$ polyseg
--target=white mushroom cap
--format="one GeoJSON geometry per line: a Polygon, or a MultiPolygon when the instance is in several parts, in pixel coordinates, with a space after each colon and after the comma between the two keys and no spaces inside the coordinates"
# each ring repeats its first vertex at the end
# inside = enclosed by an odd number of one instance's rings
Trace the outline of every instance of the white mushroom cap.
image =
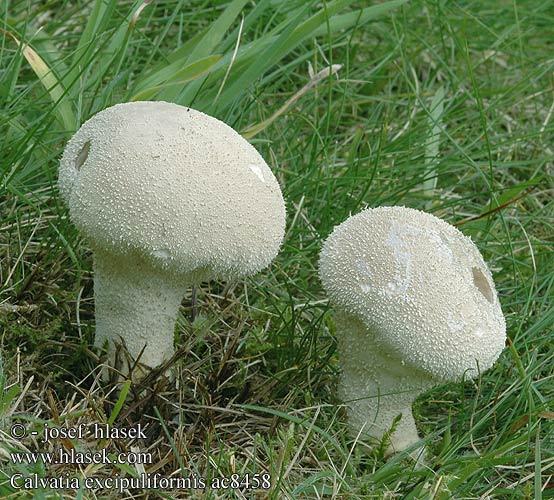
{"type": "Polygon", "coordinates": [[[498,357],[504,346],[506,338],[505,323],[491,275],[480,253],[469,237],[465,237],[459,230],[440,219],[424,212],[402,207],[382,207],[363,211],[336,227],[325,243],[321,252],[320,275],[324,286],[332,302],[341,310],[362,321],[383,349],[404,363],[436,380],[458,380],[462,375],[477,376],[477,362],[482,372],[490,367],[498,357]]]}
{"type": "Polygon", "coordinates": [[[228,279],[253,274],[268,265],[277,253],[284,234],[285,220],[284,202],[276,179],[257,150],[225,123],[198,111],[166,102],[135,102],[116,105],[97,114],[85,123],[68,143],[62,158],[59,174],[59,190],[69,206],[72,221],[85,235],[94,249],[123,257],[132,256],[141,258],[153,266],[182,276],[184,280],[193,282],[214,277],[228,279]]]}

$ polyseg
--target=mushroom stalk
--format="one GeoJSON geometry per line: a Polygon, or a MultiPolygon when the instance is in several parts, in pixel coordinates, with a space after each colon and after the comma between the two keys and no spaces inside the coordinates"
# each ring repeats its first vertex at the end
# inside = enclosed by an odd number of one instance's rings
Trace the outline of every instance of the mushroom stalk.
{"type": "Polygon", "coordinates": [[[139,259],[117,258],[97,250],[94,255],[96,332],[95,346],[102,347],[108,341],[109,364],[114,367],[116,348],[123,341],[132,360],[123,359],[122,372],[129,373],[129,363],[138,359],[140,364],[152,367],[158,366],[174,354],[174,330],[178,309],[186,290],[186,283],[175,279],[168,273],[164,273],[139,259]]]}
{"type": "Polygon", "coordinates": [[[387,349],[375,339],[375,335],[361,321],[350,315],[338,311],[335,316],[339,353],[342,371],[340,376],[338,389],[339,397],[347,404],[350,429],[355,436],[359,432],[380,441],[391,429],[396,418],[400,415],[400,421],[395,424],[393,433],[389,437],[390,441],[387,451],[387,455],[404,449],[417,442],[419,438],[412,412],[412,404],[419,394],[437,383],[430,377],[422,373],[414,374],[414,368],[406,366],[392,351],[387,349]]]}

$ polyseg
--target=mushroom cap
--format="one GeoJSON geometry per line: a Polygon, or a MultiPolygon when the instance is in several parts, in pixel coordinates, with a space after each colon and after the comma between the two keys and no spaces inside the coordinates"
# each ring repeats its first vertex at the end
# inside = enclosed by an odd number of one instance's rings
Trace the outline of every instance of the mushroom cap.
{"type": "Polygon", "coordinates": [[[229,279],[253,274],[267,266],[277,253],[284,235],[285,221],[285,206],[277,180],[257,150],[228,125],[201,112],[172,103],[143,101],[116,105],[100,112],[84,123],[68,143],[62,156],[59,174],[59,189],[70,210],[71,219],[89,241],[93,249],[129,258],[136,258],[183,278],[198,281],[215,277],[229,279]]]}
{"type": "Polygon", "coordinates": [[[498,357],[504,346],[506,338],[505,323],[492,277],[479,251],[472,241],[457,229],[439,218],[421,211],[403,207],[381,207],[365,210],[337,226],[322,247],[320,262],[320,278],[331,300],[339,309],[360,319],[378,342],[402,363],[423,371],[436,380],[457,380],[463,375],[474,376],[490,367],[498,357]]]}

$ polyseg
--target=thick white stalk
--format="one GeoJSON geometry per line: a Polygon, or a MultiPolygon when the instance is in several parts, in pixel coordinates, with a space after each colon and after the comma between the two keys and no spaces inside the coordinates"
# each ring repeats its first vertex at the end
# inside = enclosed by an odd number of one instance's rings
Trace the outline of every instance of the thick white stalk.
{"type": "MultiPolygon", "coordinates": [[[[115,366],[115,356],[118,345],[124,343],[131,358],[135,360],[140,356],[139,363],[151,367],[159,366],[174,354],[174,330],[178,309],[186,290],[187,284],[174,278],[171,274],[154,269],[142,260],[136,260],[129,258],[120,258],[96,251],[94,255],[95,288],[95,306],[96,326],[95,347],[103,347],[107,341],[108,362],[110,366],[115,366]]],[[[130,374],[129,360],[122,358],[122,365],[116,367],[126,375],[130,374]]]]}
{"type": "Polygon", "coordinates": [[[361,432],[361,437],[365,435],[375,439],[374,445],[390,430],[396,417],[401,415],[401,419],[390,437],[390,446],[387,453],[399,452],[419,440],[412,412],[412,403],[420,393],[436,384],[433,379],[421,371],[407,365],[395,355],[392,349],[387,349],[361,321],[349,315],[340,312],[335,315],[340,361],[342,371],[339,382],[339,397],[347,404],[349,425],[354,436],[361,432]]]}

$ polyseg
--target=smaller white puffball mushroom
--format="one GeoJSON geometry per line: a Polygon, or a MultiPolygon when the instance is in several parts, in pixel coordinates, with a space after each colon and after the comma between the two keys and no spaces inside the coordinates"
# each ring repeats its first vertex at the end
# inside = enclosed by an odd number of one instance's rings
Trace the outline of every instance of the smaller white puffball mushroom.
{"type": "MultiPolygon", "coordinates": [[[[199,111],[166,102],[135,102],[115,105],[100,112],[87,121],[69,141],[61,159],[59,174],[60,192],[68,205],[72,221],[87,239],[94,252],[96,330],[95,345],[99,347],[108,342],[109,363],[113,363],[116,347],[123,339],[130,355],[148,367],[157,367],[174,354],[174,327],[179,306],[188,286],[210,279],[236,279],[254,274],[268,265],[277,253],[284,235],[285,207],[279,186],[273,174],[257,150],[228,125],[199,111]]],[[[124,374],[130,368],[124,364],[121,369],[124,374]]]]}
{"type": "Polygon", "coordinates": [[[347,404],[350,427],[355,436],[359,431],[379,440],[390,430],[396,417],[402,416],[395,430],[391,435],[389,453],[403,450],[419,440],[411,408],[414,399],[423,391],[442,382],[460,380],[464,376],[472,378],[492,366],[504,347],[506,338],[505,323],[492,277],[479,251],[472,241],[457,229],[439,218],[421,211],[402,207],[381,207],[363,211],[337,226],[323,245],[320,258],[320,278],[336,310],[336,328],[342,373],[339,382],[339,396],[347,404]]]}

